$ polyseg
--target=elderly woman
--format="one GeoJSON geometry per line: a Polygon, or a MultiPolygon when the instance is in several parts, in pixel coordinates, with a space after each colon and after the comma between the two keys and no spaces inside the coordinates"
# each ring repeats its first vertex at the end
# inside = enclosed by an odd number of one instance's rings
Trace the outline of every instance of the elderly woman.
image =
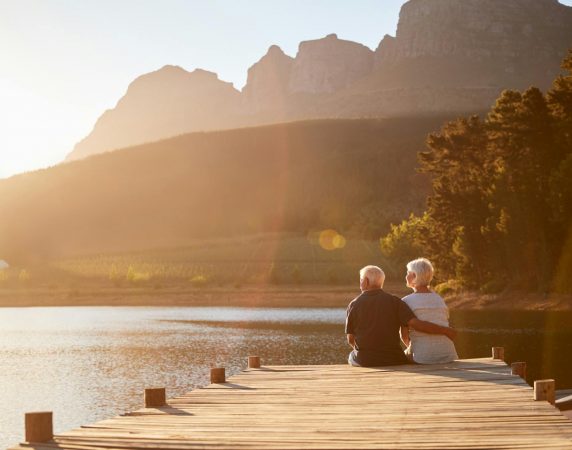
{"type": "MultiPolygon", "coordinates": [[[[435,271],[430,261],[423,257],[407,263],[406,285],[415,291],[402,299],[415,314],[418,319],[446,327],[450,326],[448,309],[443,298],[429,288],[435,271]]],[[[449,338],[443,335],[427,334],[413,329],[409,331],[408,327],[401,327],[402,340],[407,347],[405,354],[415,362],[421,364],[434,364],[450,362],[458,358],[454,344],[449,338]]]]}

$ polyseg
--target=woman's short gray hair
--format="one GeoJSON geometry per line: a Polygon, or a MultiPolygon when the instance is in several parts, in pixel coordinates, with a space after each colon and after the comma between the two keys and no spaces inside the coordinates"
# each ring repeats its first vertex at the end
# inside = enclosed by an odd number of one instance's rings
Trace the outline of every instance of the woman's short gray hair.
{"type": "Polygon", "coordinates": [[[428,286],[432,280],[434,273],[434,269],[432,263],[428,259],[424,258],[420,258],[410,261],[407,265],[407,270],[415,274],[415,279],[410,283],[416,287],[423,286],[428,286]]]}
{"type": "Polygon", "coordinates": [[[365,279],[366,277],[369,281],[370,285],[383,287],[385,276],[383,270],[379,267],[370,265],[363,267],[360,271],[360,279],[365,279]]]}

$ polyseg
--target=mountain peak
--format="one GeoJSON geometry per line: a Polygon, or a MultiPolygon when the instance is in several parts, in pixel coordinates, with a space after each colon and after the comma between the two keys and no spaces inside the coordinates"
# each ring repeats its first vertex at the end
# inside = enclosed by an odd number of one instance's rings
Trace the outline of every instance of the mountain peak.
{"type": "Polygon", "coordinates": [[[276,45],[271,45],[264,56],[257,62],[248,69],[248,73],[247,82],[242,91],[244,95],[244,101],[250,113],[257,113],[270,107],[282,107],[284,103],[291,71],[294,59],[284,53],[282,49],[276,45]]]}
{"type": "Polygon", "coordinates": [[[192,75],[199,78],[214,80],[219,80],[218,73],[199,68],[197,68],[190,72],[191,76],[192,75]]]}
{"type": "Polygon", "coordinates": [[[268,49],[266,55],[285,55],[284,51],[282,50],[280,46],[273,44],[268,49]]]}
{"type": "Polygon", "coordinates": [[[167,73],[177,73],[181,72],[188,73],[186,70],[181,67],[177,65],[164,65],[164,66],[156,71],[156,72],[167,73]]]}
{"type": "Polygon", "coordinates": [[[240,94],[231,83],[221,81],[216,73],[200,69],[189,72],[179,66],[167,65],[155,71],[140,76],[130,84],[125,94],[118,102],[115,108],[108,110],[99,118],[90,134],[76,145],[73,151],[68,155],[67,160],[82,158],[91,154],[144,143],[181,134],[189,130],[189,123],[196,130],[209,130],[238,125],[237,112],[240,100],[240,94]]]}
{"type": "Polygon", "coordinates": [[[368,47],[356,42],[339,39],[336,34],[330,34],[320,39],[304,41],[300,43],[298,52],[296,56],[289,87],[291,92],[310,93],[327,93],[342,89],[371,72],[373,66],[374,54],[368,47]]]}

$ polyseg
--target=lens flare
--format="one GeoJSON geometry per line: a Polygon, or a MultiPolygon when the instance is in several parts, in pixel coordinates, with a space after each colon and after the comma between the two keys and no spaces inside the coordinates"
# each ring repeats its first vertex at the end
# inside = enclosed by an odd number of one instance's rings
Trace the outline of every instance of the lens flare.
{"type": "Polygon", "coordinates": [[[335,230],[331,229],[327,229],[322,231],[319,236],[319,246],[325,250],[332,251],[338,249],[344,248],[346,244],[346,239],[340,234],[335,230]]]}
{"type": "Polygon", "coordinates": [[[339,234],[334,238],[333,243],[337,249],[341,249],[345,247],[346,243],[346,241],[345,237],[339,234]]]}

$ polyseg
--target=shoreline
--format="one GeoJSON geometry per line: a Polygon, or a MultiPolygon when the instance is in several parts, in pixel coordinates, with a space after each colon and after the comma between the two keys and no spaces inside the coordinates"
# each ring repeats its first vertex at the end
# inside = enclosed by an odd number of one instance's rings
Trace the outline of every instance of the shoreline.
{"type": "MultiPolygon", "coordinates": [[[[271,285],[273,286],[215,287],[191,288],[187,286],[156,289],[144,287],[125,287],[121,288],[96,286],[52,289],[39,287],[34,288],[0,289],[0,307],[93,307],[97,306],[184,307],[198,306],[271,307],[282,308],[286,307],[307,308],[345,308],[352,299],[359,295],[359,289],[354,286],[313,286],[271,285]]],[[[467,292],[444,297],[450,309],[461,310],[533,310],[572,311],[572,295],[518,293],[513,292],[491,295],[467,292]]],[[[397,296],[403,296],[410,292],[400,283],[386,283],[385,290],[397,296]]]]}

